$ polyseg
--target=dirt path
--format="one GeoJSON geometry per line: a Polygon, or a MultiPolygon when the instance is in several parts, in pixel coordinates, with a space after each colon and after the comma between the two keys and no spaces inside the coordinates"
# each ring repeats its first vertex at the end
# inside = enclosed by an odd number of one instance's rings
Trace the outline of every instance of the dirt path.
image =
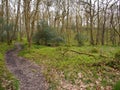
{"type": "Polygon", "coordinates": [[[21,46],[20,44],[16,44],[15,47],[17,47],[13,49],[8,51],[6,54],[5,59],[6,57],[6,63],[9,70],[17,77],[20,82],[20,90],[48,90],[48,84],[46,82],[44,77],[41,73],[41,68],[37,65],[35,63],[31,62],[30,61],[25,59],[26,58],[18,57],[17,55],[20,50],[21,50],[21,46]]]}

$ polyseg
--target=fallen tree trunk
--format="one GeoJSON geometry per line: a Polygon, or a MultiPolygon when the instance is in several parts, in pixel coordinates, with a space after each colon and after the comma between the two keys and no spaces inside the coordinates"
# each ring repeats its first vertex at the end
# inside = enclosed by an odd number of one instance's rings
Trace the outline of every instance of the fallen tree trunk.
{"type": "MultiPolygon", "coordinates": [[[[65,50],[65,53],[64,51],[63,56],[69,51],[79,54],[81,54],[93,57],[95,58],[96,56],[90,53],[80,52],[73,50],[65,50]]],[[[102,54],[98,55],[103,58],[110,58],[115,59],[113,57],[109,57],[105,55],[100,55],[102,54]]]]}
{"type": "Polygon", "coordinates": [[[95,55],[88,53],[80,52],[72,50],[67,50],[62,53],[63,55],[64,56],[67,52],[71,51],[70,52],[78,53],[76,54],[81,54],[93,57],[95,58],[95,55]]]}
{"type": "Polygon", "coordinates": [[[81,54],[89,56],[95,57],[95,55],[89,53],[79,52],[73,50],[69,50],[69,51],[79,54],[81,54]]]}

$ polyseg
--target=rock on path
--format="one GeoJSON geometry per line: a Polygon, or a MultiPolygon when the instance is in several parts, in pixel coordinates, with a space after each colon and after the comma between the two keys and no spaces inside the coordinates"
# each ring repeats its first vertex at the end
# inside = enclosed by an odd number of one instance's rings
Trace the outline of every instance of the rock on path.
{"type": "Polygon", "coordinates": [[[17,55],[20,50],[21,50],[21,46],[20,44],[16,44],[14,49],[10,50],[7,52],[5,58],[6,58],[6,62],[8,69],[17,77],[20,82],[20,90],[48,90],[48,84],[46,82],[44,77],[41,73],[41,68],[36,64],[32,62],[31,62],[28,60],[22,57],[18,57],[17,55]]]}

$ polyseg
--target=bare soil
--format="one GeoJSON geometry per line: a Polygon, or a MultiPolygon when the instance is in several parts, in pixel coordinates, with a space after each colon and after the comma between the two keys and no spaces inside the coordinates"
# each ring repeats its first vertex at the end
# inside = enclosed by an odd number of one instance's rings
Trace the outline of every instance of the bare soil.
{"type": "Polygon", "coordinates": [[[8,68],[15,76],[20,82],[20,90],[48,90],[48,85],[42,73],[41,72],[41,67],[38,65],[34,63],[29,60],[25,59],[26,58],[20,57],[18,55],[19,51],[23,49],[22,48],[21,45],[17,43],[15,46],[15,48],[11,50],[7,51],[6,56],[5,54],[6,62],[8,68]]]}

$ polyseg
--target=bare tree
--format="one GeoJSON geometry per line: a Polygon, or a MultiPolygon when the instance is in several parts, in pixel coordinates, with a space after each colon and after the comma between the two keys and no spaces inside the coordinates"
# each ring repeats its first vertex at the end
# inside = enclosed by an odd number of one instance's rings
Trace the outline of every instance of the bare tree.
{"type": "MultiPolygon", "coordinates": [[[[7,17],[6,21],[7,27],[9,24],[9,0],[6,0],[6,19],[7,17]]],[[[10,45],[10,31],[8,30],[6,30],[7,34],[7,44],[10,45]]]]}
{"type": "Polygon", "coordinates": [[[97,9],[97,28],[96,41],[96,45],[98,45],[100,37],[99,38],[100,32],[100,16],[99,15],[100,11],[99,0],[98,0],[97,5],[98,6],[97,9]]]}
{"type": "Polygon", "coordinates": [[[39,5],[40,1],[41,0],[37,0],[35,9],[31,14],[31,5],[30,7],[31,0],[24,0],[24,11],[25,23],[26,31],[27,39],[29,47],[31,47],[32,42],[32,38],[34,29],[34,25],[36,20],[36,17],[39,5]]]}

